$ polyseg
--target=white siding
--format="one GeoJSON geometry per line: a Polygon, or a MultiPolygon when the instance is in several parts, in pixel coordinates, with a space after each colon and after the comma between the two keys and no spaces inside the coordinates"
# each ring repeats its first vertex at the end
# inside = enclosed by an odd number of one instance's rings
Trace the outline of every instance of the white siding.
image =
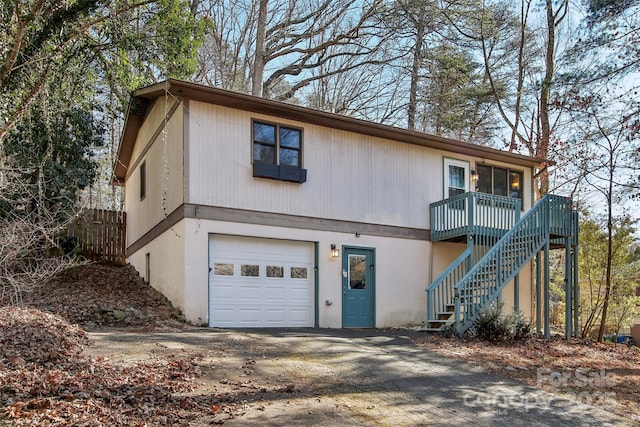
{"type": "MultiPolygon", "coordinates": [[[[185,308],[185,263],[184,222],[180,222],[172,228],[127,258],[128,262],[135,267],[137,271],[144,275],[146,270],[146,254],[149,254],[150,268],[150,277],[145,277],[145,280],[150,281],[150,285],[168,298],[175,307],[185,308]]],[[[203,322],[196,317],[188,319],[194,323],[199,324],[203,322]]]]}
{"type": "MultiPolygon", "coordinates": [[[[136,167],[130,172],[125,185],[125,200],[127,215],[127,246],[132,244],[182,204],[184,199],[183,194],[184,169],[183,156],[183,107],[179,106],[168,122],[165,133],[160,133],[150,149],[140,158],[144,149],[157,129],[153,129],[145,123],[137,138],[130,165],[136,167]],[[145,161],[147,174],[146,185],[146,197],[141,201],[140,196],[140,166],[145,161]]],[[[162,126],[162,121],[157,119],[158,114],[163,115],[165,111],[164,102],[158,101],[149,114],[148,122],[162,126]]]]}
{"type": "Polygon", "coordinates": [[[376,249],[376,327],[396,327],[424,323],[426,314],[426,291],[431,242],[361,235],[358,239],[354,234],[336,233],[215,221],[187,219],[185,223],[185,237],[188,242],[185,261],[186,268],[185,285],[185,314],[188,320],[198,323],[206,322],[208,314],[208,246],[210,233],[314,242],[318,244],[318,272],[319,278],[318,305],[319,327],[342,328],[342,269],[341,258],[330,258],[330,244],[367,247],[376,249]],[[326,301],[332,302],[327,306],[326,301]]]}
{"type": "Polygon", "coordinates": [[[428,207],[430,202],[442,199],[443,157],[456,157],[473,163],[474,159],[467,156],[456,156],[442,151],[318,126],[278,119],[273,117],[197,102],[190,102],[189,145],[189,203],[325,218],[428,229],[428,207]],[[252,177],[251,150],[251,123],[252,117],[304,128],[304,166],[308,171],[308,181],[303,184],[288,183],[252,177]]]}

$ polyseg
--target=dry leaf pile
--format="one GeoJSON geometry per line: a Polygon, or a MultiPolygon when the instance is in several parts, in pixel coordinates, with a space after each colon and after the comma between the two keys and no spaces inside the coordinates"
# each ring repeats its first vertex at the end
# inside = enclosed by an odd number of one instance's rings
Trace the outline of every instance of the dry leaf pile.
{"type": "Polygon", "coordinates": [[[131,266],[113,266],[98,264],[87,264],[65,271],[34,292],[24,296],[25,305],[37,308],[43,311],[55,313],[72,323],[81,325],[85,330],[92,330],[101,327],[137,327],[152,330],[181,328],[183,324],[178,310],[172,307],[164,296],[145,283],[131,266]]]}
{"type": "Polygon", "coordinates": [[[212,423],[223,420],[215,415],[223,415],[227,418],[238,414],[238,408],[224,396],[212,395],[204,396],[187,394],[196,387],[195,379],[199,374],[198,364],[193,361],[178,359],[161,360],[150,362],[114,365],[103,359],[93,359],[83,354],[83,348],[89,343],[85,333],[78,327],[55,315],[34,309],[0,307],[0,423],[10,419],[13,425],[70,425],[105,426],[184,425],[202,416],[209,416],[212,423]]]}

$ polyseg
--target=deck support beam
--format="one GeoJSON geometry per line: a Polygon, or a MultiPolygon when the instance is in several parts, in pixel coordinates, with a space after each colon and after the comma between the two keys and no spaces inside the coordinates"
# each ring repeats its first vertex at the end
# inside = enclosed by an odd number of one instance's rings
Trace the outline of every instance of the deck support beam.
{"type": "Polygon", "coordinates": [[[573,279],[573,306],[574,328],[574,337],[577,338],[580,336],[579,315],[579,305],[580,291],[579,286],[578,263],[578,248],[576,244],[573,249],[573,272],[574,270],[573,279]]]}
{"type": "Polygon", "coordinates": [[[572,255],[571,238],[567,237],[565,240],[565,336],[567,340],[571,338],[573,329],[572,325],[573,317],[573,310],[574,306],[573,301],[573,280],[572,275],[573,266],[572,255]]]}
{"type": "Polygon", "coordinates": [[[544,334],[546,338],[550,338],[551,334],[550,333],[550,276],[549,262],[550,252],[550,243],[548,238],[544,248],[544,334]]]}
{"type": "Polygon", "coordinates": [[[542,259],[541,255],[542,253],[541,251],[536,254],[536,272],[535,285],[536,317],[536,332],[539,336],[542,330],[542,306],[541,275],[542,277],[541,270],[542,266],[541,265],[542,259]]]}
{"type": "Polygon", "coordinates": [[[519,283],[519,274],[514,277],[514,308],[513,306],[514,312],[518,312],[520,304],[519,301],[520,288],[519,283]]]}

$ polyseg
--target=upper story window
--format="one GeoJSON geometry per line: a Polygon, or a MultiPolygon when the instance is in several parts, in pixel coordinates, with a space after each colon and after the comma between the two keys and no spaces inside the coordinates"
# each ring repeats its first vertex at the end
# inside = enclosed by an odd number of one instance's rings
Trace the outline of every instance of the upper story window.
{"type": "Polygon", "coordinates": [[[255,121],[253,124],[253,158],[254,162],[259,161],[290,166],[301,167],[302,135],[301,130],[278,125],[264,123],[255,121]]]}
{"type": "Polygon", "coordinates": [[[478,180],[476,184],[476,188],[478,192],[523,199],[523,172],[497,167],[486,165],[477,165],[478,180]]]}
{"type": "Polygon", "coordinates": [[[306,170],[302,168],[302,130],[282,125],[257,121],[253,121],[252,137],[253,169],[253,176],[302,183],[306,181],[306,170]]]}
{"type": "Polygon", "coordinates": [[[444,197],[449,198],[468,191],[468,181],[470,169],[469,166],[469,162],[455,159],[444,158],[444,197]]]}

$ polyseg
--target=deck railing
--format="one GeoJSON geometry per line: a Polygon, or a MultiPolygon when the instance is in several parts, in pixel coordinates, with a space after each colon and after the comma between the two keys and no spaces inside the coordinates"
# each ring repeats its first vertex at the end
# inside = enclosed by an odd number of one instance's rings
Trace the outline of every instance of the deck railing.
{"type": "Polygon", "coordinates": [[[570,237],[575,232],[575,228],[570,199],[553,195],[546,195],[530,210],[496,243],[477,264],[476,263],[455,286],[455,301],[454,322],[458,331],[463,332],[471,325],[480,311],[495,300],[503,289],[532,257],[543,248],[552,235],[570,237]]]}
{"type": "Polygon", "coordinates": [[[499,237],[511,228],[519,220],[521,209],[521,199],[474,192],[468,192],[440,201],[430,204],[430,228],[432,241],[441,241],[463,236],[482,234],[487,234],[499,237]]]}
{"type": "Polygon", "coordinates": [[[465,276],[473,258],[473,247],[468,247],[448,268],[439,275],[427,289],[427,319],[430,321],[438,320],[439,314],[447,312],[447,306],[452,306],[455,293],[455,285],[465,276]]]}

